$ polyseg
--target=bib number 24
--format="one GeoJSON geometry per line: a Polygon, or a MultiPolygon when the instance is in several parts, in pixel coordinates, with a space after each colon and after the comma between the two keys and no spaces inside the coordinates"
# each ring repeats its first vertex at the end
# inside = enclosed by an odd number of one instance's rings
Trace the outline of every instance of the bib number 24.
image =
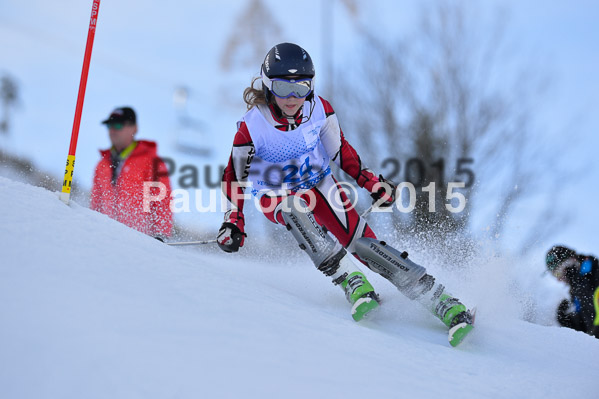
{"type": "Polygon", "coordinates": [[[294,183],[298,183],[307,177],[310,177],[314,175],[314,172],[312,172],[312,167],[309,162],[310,158],[306,156],[304,163],[299,166],[293,164],[287,165],[281,169],[286,173],[283,182],[292,184],[294,183]]]}

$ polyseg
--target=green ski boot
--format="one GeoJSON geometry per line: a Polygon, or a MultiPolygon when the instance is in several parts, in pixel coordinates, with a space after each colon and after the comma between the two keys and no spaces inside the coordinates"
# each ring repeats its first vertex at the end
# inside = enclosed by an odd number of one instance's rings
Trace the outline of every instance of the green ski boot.
{"type": "Polygon", "coordinates": [[[346,294],[346,297],[352,305],[351,314],[352,312],[352,318],[356,321],[360,321],[379,306],[378,297],[372,286],[368,281],[363,273],[359,272],[352,272],[340,283],[346,294]]]}
{"type": "Polygon", "coordinates": [[[464,338],[468,335],[473,328],[474,318],[472,313],[456,298],[444,293],[441,296],[434,310],[435,315],[449,328],[448,338],[450,345],[454,347],[460,344],[464,338]]]}

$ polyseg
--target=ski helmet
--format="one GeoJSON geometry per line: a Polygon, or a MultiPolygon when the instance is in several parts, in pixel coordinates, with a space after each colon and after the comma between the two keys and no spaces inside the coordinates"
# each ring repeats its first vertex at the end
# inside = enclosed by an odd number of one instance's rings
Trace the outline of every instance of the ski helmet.
{"type": "Polygon", "coordinates": [[[575,257],[576,255],[575,251],[569,248],[560,245],[556,245],[551,248],[548,252],[546,256],[546,264],[549,271],[553,271],[563,262],[572,257],[575,257]]]}
{"type": "Polygon", "coordinates": [[[301,47],[292,43],[281,43],[274,46],[267,54],[261,68],[261,72],[263,84],[263,89],[268,103],[272,97],[269,83],[272,78],[282,78],[290,76],[296,76],[300,79],[311,79],[310,85],[311,91],[306,98],[308,101],[312,99],[314,94],[313,80],[315,75],[315,71],[313,63],[309,54],[301,47]]]}

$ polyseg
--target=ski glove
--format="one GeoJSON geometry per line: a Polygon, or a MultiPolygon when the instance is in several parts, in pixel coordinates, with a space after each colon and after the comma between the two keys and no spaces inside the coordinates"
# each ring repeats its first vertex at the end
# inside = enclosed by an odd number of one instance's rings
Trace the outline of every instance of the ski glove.
{"type": "Polygon", "coordinates": [[[217,243],[222,250],[229,253],[237,252],[244,243],[244,239],[247,235],[244,231],[244,217],[242,211],[234,211],[230,210],[225,215],[225,220],[222,225],[217,236],[217,243]]]}
{"type": "Polygon", "coordinates": [[[557,321],[561,326],[571,328],[576,330],[580,330],[579,323],[577,323],[578,319],[577,315],[575,311],[575,306],[571,301],[564,299],[559,305],[557,311],[557,321]]]}
{"type": "Polygon", "coordinates": [[[380,174],[378,178],[374,177],[363,186],[371,192],[371,196],[373,199],[373,204],[376,204],[378,207],[385,208],[392,206],[396,199],[396,195],[397,187],[394,183],[386,179],[380,174]]]}

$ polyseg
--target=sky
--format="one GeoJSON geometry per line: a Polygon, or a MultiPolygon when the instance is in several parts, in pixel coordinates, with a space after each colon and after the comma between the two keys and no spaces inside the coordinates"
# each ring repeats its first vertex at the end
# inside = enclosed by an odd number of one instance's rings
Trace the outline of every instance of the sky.
{"type": "MultiPolygon", "coordinates": [[[[240,24],[239,15],[252,2],[238,0],[225,2],[177,1],[167,7],[158,1],[123,0],[101,2],[77,150],[76,182],[89,189],[94,166],[98,159],[97,150],[108,146],[107,133],[100,123],[117,105],[132,105],[138,112],[140,131],[139,137],[159,141],[159,154],[176,159],[175,181],[181,176],[180,167],[195,164],[201,172],[209,164],[213,182],[218,179],[218,166],[226,164],[236,123],[244,111],[240,93],[258,71],[258,65],[247,64],[243,56],[235,59],[231,70],[223,70],[220,62],[232,32],[240,24]],[[188,99],[185,108],[173,100],[177,87],[188,87],[188,99]],[[177,151],[183,145],[193,145],[198,152],[209,150],[209,154],[199,157],[177,151]],[[195,128],[181,125],[181,114],[190,117],[195,128]]],[[[483,3],[482,11],[488,13],[508,10],[510,38],[523,46],[522,57],[533,57],[551,78],[551,86],[538,110],[537,122],[549,132],[544,138],[555,150],[556,157],[566,158],[573,171],[565,180],[554,207],[556,213],[567,214],[572,222],[541,245],[539,251],[556,242],[567,244],[582,252],[599,253],[599,239],[595,232],[599,214],[595,203],[599,193],[597,152],[599,137],[596,132],[599,121],[599,79],[596,74],[599,64],[599,33],[596,26],[599,5],[592,1],[580,1],[573,5],[555,1],[545,2],[541,7],[537,1],[497,0],[483,3]],[[566,154],[559,151],[564,142],[572,147],[566,154]]],[[[68,150],[92,1],[62,0],[54,2],[4,0],[0,5],[0,73],[11,75],[20,86],[20,103],[13,113],[10,137],[0,137],[2,147],[33,159],[39,168],[60,176],[68,150]]],[[[332,55],[332,60],[343,60],[343,51],[351,51],[357,34],[346,2],[334,1],[329,5],[334,17],[323,18],[323,2],[316,0],[307,0],[302,3],[306,13],[289,13],[289,8],[298,6],[296,2],[264,0],[280,31],[273,40],[299,42],[310,52],[318,69],[332,55]],[[330,37],[327,42],[322,41],[326,31],[330,37]]],[[[367,7],[356,1],[362,23],[378,27],[381,34],[393,38],[412,29],[417,20],[418,2],[372,0],[367,7]]],[[[219,223],[220,215],[186,215],[176,215],[183,223],[219,223]]],[[[527,215],[540,204],[533,203],[515,214],[514,237],[527,221],[527,215]]],[[[318,82],[326,81],[328,72],[323,66],[318,73],[318,82]]]]}

